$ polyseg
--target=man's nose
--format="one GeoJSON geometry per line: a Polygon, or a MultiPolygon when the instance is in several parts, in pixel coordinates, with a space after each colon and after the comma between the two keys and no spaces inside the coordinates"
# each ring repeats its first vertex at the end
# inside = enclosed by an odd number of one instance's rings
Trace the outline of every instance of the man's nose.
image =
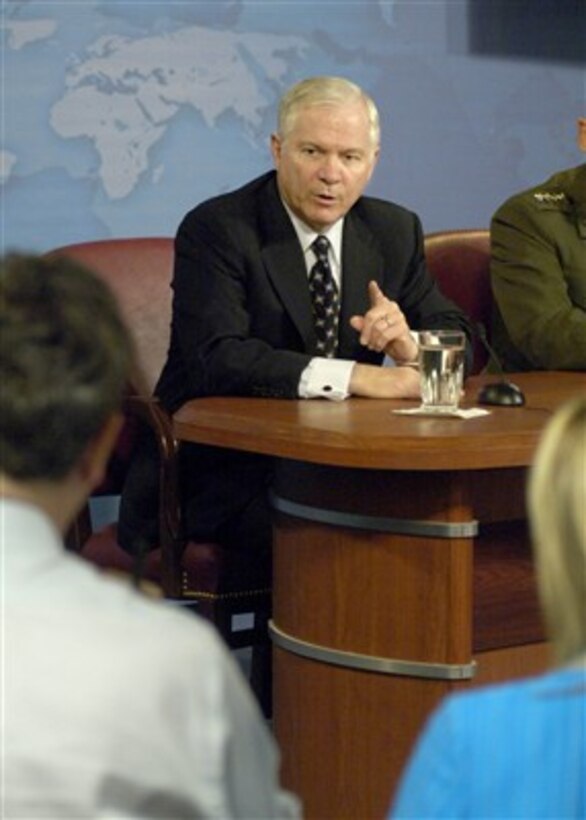
{"type": "Polygon", "coordinates": [[[339,158],[334,155],[324,155],[319,170],[319,176],[321,180],[329,184],[331,184],[339,180],[341,165],[339,158]]]}

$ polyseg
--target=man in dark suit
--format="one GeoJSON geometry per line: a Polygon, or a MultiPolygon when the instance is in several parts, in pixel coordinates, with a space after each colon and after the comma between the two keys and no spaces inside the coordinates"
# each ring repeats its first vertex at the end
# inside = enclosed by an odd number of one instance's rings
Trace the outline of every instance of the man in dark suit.
{"type": "MultiPolygon", "coordinates": [[[[460,328],[470,335],[469,325],[459,309],[441,294],[424,263],[421,225],[416,215],[397,205],[362,195],[378,159],[380,130],[376,105],[361,89],[343,78],[324,77],[306,80],[289,89],[280,103],[278,131],[270,137],[275,170],[232,192],[204,202],[186,215],[177,233],[171,346],[156,392],[170,412],[190,398],[209,395],[229,395],[342,400],[352,395],[380,398],[418,398],[419,380],[416,369],[417,347],[412,328],[460,328]],[[315,300],[314,274],[332,297],[322,316],[315,300]],[[318,236],[327,238],[321,258],[313,244],[318,236]],[[396,366],[380,367],[386,354],[396,366]]],[[[190,445],[183,451],[184,487],[188,487],[185,519],[188,533],[217,538],[226,543],[271,544],[266,492],[271,463],[264,457],[190,445]]],[[[143,465],[123,495],[122,532],[136,531],[141,511],[137,505],[137,475],[143,465]]]]}

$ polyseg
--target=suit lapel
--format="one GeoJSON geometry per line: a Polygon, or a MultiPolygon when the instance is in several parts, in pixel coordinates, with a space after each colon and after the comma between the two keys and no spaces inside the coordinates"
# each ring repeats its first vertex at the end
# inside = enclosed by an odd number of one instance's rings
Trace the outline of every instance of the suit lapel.
{"type": "Polygon", "coordinates": [[[291,319],[301,336],[306,350],[313,351],[317,342],[313,323],[311,302],[303,253],[291,222],[277,192],[276,184],[268,186],[267,193],[260,203],[262,235],[261,257],[274,287],[291,319]]]}
{"type": "MultiPolygon", "coordinates": [[[[314,326],[304,258],[297,236],[278,194],[275,178],[260,201],[260,222],[263,233],[261,243],[261,256],[269,276],[289,316],[299,332],[307,351],[314,351],[317,342],[314,326]]],[[[368,283],[372,278],[382,284],[384,276],[383,258],[370,230],[355,212],[351,211],[345,218],[342,243],[342,270],[343,282],[339,337],[339,356],[349,358],[353,357],[356,349],[356,332],[349,325],[349,318],[355,314],[364,314],[370,307],[368,296],[368,283]]]]}
{"type": "Polygon", "coordinates": [[[368,283],[373,279],[382,284],[384,271],[383,258],[368,227],[351,211],[345,218],[342,245],[342,268],[343,283],[339,338],[339,356],[344,357],[352,357],[356,344],[356,331],[350,327],[349,320],[353,314],[363,315],[370,307],[368,295],[368,283]]]}

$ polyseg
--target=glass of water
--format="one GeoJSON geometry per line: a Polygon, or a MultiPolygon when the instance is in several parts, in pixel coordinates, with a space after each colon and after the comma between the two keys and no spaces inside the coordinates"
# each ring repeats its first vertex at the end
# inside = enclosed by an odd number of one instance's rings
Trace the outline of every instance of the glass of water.
{"type": "Polygon", "coordinates": [[[462,391],[464,368],[465,334],[459,331],[445,330],[425,330],[418,333],[419,352],[418,357],[423,410],[430,413],[446,414],[457,411],[462,391]]]}

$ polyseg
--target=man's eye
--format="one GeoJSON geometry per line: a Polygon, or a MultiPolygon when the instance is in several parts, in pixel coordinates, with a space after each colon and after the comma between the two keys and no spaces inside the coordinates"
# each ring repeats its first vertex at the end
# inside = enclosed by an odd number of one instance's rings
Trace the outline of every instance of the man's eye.
{"type": "Polygon", "coordinates": [[[311,156],[316,154],[317,152],[315,148],[311,147],[305,147],[302,149],[302,153],[306,154],[311,156]]]}

